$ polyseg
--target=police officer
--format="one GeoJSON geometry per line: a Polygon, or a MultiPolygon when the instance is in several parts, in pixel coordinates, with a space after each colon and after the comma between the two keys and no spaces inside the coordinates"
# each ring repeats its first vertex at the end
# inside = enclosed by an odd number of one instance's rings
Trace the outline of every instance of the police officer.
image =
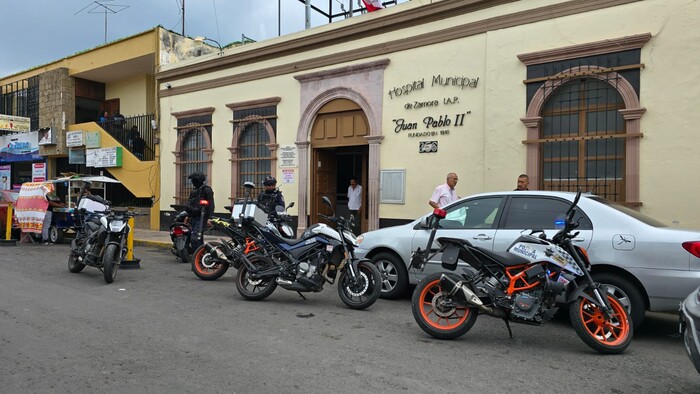
{"type": "Polygon", "coordinates": [[[257,200],[258,204],[262,206],[267,213],[275,211],[275,207],[279,205],[285,207],[285,202],[281,192],[276,188],[277,180],[272,176],[268,176],[263,180],[263,185],[265,190],[261,192],[258,196],[257,200]]]}
{"type": "Polygon", "coordinates": [[[194,236],[192,237],[191,242],[192,251],[203,244],[202,230],[202,226],[206,226],[214,211],[214,194],[212,188],[206,184],[206,176],[200,172],[193,172],[188,177],[192,184],[193,188],[190,194],[187,203],[188,222],[191,223],[194,236]],[[206,207],[202,209],[200,201],[205,199],[208,203],[206,207]]]}

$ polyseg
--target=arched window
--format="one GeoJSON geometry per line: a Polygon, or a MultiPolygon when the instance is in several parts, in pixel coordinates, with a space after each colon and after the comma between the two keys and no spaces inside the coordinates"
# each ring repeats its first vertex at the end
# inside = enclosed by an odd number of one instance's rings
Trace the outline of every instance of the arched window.
{"type": "Polygon", "coordinates": [[[271,175],[277,177],[276,169],[278,145],[276,139],[277,115],[277,106],[281,99],[277,97],[227,104],[232,111],[233,137],[229,149],[231,153],[231,202],[243,197],[246,190],[242,185],[246,182],[255,182],[256,188],[251,196],[255,197],[262,189],[262,182],[266,176],[271,175]]]}
{"type": "Polygon", "coordinates": [[[187,177],[194,172],[204,172],[210,186],[212,175],[212,155],[213,151],[211,142],[212,126],[212,115],[214,108],[208,107],[199,109],[174,113],[172,115],[177,118],[177,141],[173,153],[175,157],[175,194],[174,198],[176,204],[184,204],[192,190],[192,186],[187,177]]]}
{"type": "Polygon", "coordinates": [[[591,191],[613,201],[625,202],[625,138],[625,121],[619,110],[626,107],[622,97],[609,81],[593,78],[572,79],[560,86],[546,100],[542,109],[542,121],[540,133],[541,147],[541,170],[542,188],[546,190],[578,190],[591,191]]]}
{"type": "Polygon", "coordinates": [[[243,185],[247,180],[255,183],[256,187],[261,187],[263,181],[266,176],[273,175],[271,167],[271,152],[268,146],[270,142],[268,133],[263,123],[259,122],[250,122],[244,129],[240,136],[238,146],[238,156],[239,160],[238,175],[239,195],[243,196],[244,190],[243,185]]]}
{"type": "Polygon", "coordinates": [[[206,175],[209,173],[209,159],[207,154],[203,151],[209,148],[204,133],[207,133],[201,128],[193,128],[184,132],[185,134],[182,140],[181,155],[181,162],[180,181],[182,186],[178,192],[178,200],[186,200],[192,190],[192,184],[188,181],[187,177],[194,172],[201,172],[206,175]]]}

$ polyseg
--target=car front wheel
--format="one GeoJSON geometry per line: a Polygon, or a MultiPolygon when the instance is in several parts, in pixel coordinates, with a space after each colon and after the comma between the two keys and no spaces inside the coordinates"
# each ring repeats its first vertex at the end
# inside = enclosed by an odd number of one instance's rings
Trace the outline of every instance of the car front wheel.
{"type": "Polygon", "coordinates": [[[396,299],[402,297],[406,291],[408,284],[408,276],[406,267],[403,261],[397,256],[391,253],[385,252],[376,255],[371,259],[372,263],[376,265],[381,274],[382,282],[382,287],[381,298],[388,299],[396,299]]]}
{"type": "Polygon", "coordinates": [[[608,292],[616,297],[627,311],[635,330],[641,325],[645,317],[646,305],[639,289],[626,279],[618,275],[604,272],[605,273],[596,273],[592,275],[593,280],[607,286],[608,292]]]}

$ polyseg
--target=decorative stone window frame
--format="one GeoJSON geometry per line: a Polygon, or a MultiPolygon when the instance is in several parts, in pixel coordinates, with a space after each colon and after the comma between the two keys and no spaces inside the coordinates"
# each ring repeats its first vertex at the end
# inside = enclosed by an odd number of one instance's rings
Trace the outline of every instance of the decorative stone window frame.
{"type": "MultiPolygon", "coordinates": [[[[183,152],[182,148],[186,135],[195,130],[201,132],[204,137],[206,147],[203,151],[207,159],[203,162],[207,164],[207,179],[211,181],[212,171],[212,157],[213,151],[211,137],[206,130],[207,125],[195,124],[175,127],[177,138],[175,148],[176,150],[172,152],[175,158],[174,164],[176,169],[176,174],[175,187],[176,195],[172,197],[176,202],[180,202],[177,194],[183,187],[182,181],[183,177],[183,167],[182,158],[183,152]]],[[[216,108],[210,107],[203,108],[172,113],[170,114],[178,120],[193,117],[207,116],[211,116],[216,108]]]]}
{"type": "MultiPolygon", "coordinates": [[[[277,142],[275,130],[267,119],[258,115],[252,115],[242,119],[236,119],[229,122],[234,124],[231,145],[228,149],[231,155],[229,160],[231,163],[231,186],[229,199],[232,203],[236,200],[236,195],[240,187],[238,179],[240,158],[239,155],[239,144],[241,136],[246,127],[252,123],[259,123],[263,125],[268,135],[268,139],[269,143],[266,145],[270,151],[270,162],[271,172],[276,171],[277,161],[277,156],[276,152],[279,146],[277,142]]],[[[226,104],[233,114],[236,111],[266,107],[277,106],[281,100],[281,96],[235,103],[226,104]]]]}
{"type": "MultiPolygon", "coordinates": [[[[542,118],[541,113],[547,99],[563,84],[578,79],[583,75],[587,78],[596,78],[607,82],[617,90],[622,97],[626,108],[619,110],[625,121],[625,129],[630,138],[626,138],[625,187],[626,205],[634,207],[641,206],[639,189],[640,181],[640,142],[641,134],[640,120],[646,109],[641,107],[639,98],[630,82],[617,73],[614,69],[586,65],[572,68],[551,76],[536,92],[528,105],[526,116],[520,119],[527,129],[527,139],[523,142],[526,146],[526,170],[533,185],[540,185],[541,144],[527,142],[539,139],[542,118]],[[609,82],[617,81],[616,86],[609,82]]],[[[651,38],[650,32],[637,35],[629,36],[560,48],[523,54],[516,56],[527,66],[586,57],[642,48],[651,38]]]]}

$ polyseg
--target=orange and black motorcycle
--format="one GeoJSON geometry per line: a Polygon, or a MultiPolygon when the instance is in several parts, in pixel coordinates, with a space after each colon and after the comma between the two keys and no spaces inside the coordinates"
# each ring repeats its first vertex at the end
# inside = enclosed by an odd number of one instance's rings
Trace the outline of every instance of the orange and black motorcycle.
{"type": "Polygon", "coordinates": [[[573,219],[580,196],[579,190],[567,212],[557,223],[558,227],[564,226],[549,240],[542,229],[522,235],[504,253],[473,246],[468,240],[441,237],[436,240],[439,247],[436,252],[432,247],[440,220],[445,217],[445,211],[437,208],[433,214],[423,219],[421,226],[432,231],[425,251],[418,249],[412,256],[411,267],[423,270],[428,261],[441,252],[442,268],[451,271],[428,275],[420,281],[412,296],[412,312],[417,323],[425,332],[438,339],[453,339],[468,333],[480,313],[503,319],[512,339],[512,333],[509,322],[539,325],[551,318],[562,305],[568,305],[571,322],[578,336],[589,346],[600,353],[611,354],[623,352],[632,340],[633,328],[627,311],[616,297],[608,292],[605,286],[592,280],[586,250],[571,243],[579,232],[572,232],[578,225],[573,219]],[[459,261],[466,263],[459,274],[455,273],[459,261]]]}

